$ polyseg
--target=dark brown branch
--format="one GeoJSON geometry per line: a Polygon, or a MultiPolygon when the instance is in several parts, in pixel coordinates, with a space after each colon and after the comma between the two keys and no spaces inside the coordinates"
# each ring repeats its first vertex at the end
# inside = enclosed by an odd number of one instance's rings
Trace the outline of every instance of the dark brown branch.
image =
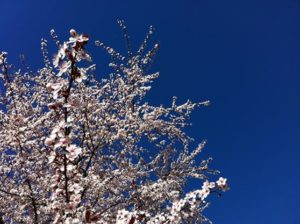
{"type": "Polygon", "coordinates": [[[12,196],[21,197],[20,195],[13,193],[10,192],[3,189],[0,189],[0,192],[7,194],[12,196]]]}
{"type": "Polygon", "coordinates": [[[26,182],[30,190],[31,198],[30,196],[31,200],[34,214],[34,223],[37,224],[38,224],[38,211],[36,198],[34,197],[34,193],[32,188],[31,183],[29,179],[27,179],[26,182]]]}

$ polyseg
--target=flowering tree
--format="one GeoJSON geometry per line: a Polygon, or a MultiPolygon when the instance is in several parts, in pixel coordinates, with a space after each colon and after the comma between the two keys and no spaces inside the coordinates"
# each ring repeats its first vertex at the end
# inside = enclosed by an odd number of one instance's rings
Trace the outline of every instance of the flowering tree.
{"type": "MultiPolygon", "coordinates": [[[[154,30],[150,27],[148,34],[135,54],[128,47],[128,56],[124,57],[112,48],[105,46],[101,41],[96,41],[96,45],[103,48],[111,55],[112,61],[109,65],[113,71],[107,79],[95,79],[95,65],[91,63],[91,55],[84,49],[90,38],[71,29],[69,40],[61,43],[52,29],[51,34],[58,48],[58,52],[51,61],[48,56],[47,41],[43,39],[41,47],[45,63],[44,67],[35,73],[18,70],[8,63],[6,51],[0,54],[1,78],[4,90],[1,95],[0,118],[0,223],[117,223],[121,224],[152,223],[201,223],[210,221],[203,216],[203,211],[207,206],[206,198],[211,192],[219,193],[227,189],[226,179],[221,177],[216,181],[210,181],[209,177],[217,172],[208,168],[211,158],[197,163],[195,159],[204,147],[205,141],[201,142],[195,149],[190,146],[193,141],[183,130],[188,124],[189,116],[194,108],[208,104],[208,102],[196,103],[190,101],[178,106],[175,96],[170,107],[153,106],[144,101],[144,97],[151,88],[150,84],[158,77],[158,73],[148,74],[147,72],[159,47],[158,43],[145,54],[148,42],[154,30]],[[185,187],[192,178],[199,179],[200,187],[192,192],[186,192],[185,187]]],[[[125,26],[121,20],[120,25],[124,32],[125,39],[130,43],[125,26]]]]}

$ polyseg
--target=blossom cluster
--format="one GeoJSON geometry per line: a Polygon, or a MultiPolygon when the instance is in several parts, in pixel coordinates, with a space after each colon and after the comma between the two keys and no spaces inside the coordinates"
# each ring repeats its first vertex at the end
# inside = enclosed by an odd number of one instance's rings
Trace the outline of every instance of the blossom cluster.
{"type": "MultiPolygon", "coordinates": [[[[74,29],[70,29],[70,38],[64,42],[60,41],[54,30],[50,32],[58,49],[53,58],[49,57],[47,40],[43,39],[41,46],[45,66],[36,72],[16,70],[8,62],[6,52],[0,53],[0,77],[4,90],[0,97],[0,223],[65,223],[69,224],[84,223],[110,223],[127,224],[148,223],[152,224],[167,223],[201,223],[210,221],[203,215],[203,210],[208,206],[207,197],[213,193],[220,194],[228,189],[227,179],[222,177],[215,181],[209,180],[219,173],[209,168],[210,158],[199,162],[198,155],[202,152],[206,141],[202,142],[195,148],[194,140],[185,133],[186,127],[190,125],[188,121],[193,110],[201,106],[206,106],[209,102],[194,103],[189,100],[180,105],[175,96],[169,107],[151,105],[144,99],[159,73],[148,73],[160,44],[156,44],[146,52],[154,30],[152,26],[137,51],[133,53],[129,43],[126,57],[97,40],[96,45],[111,54],[112,61],[109,65],[113,71],[110,75],[101,79],[95,75],[97,69],[85,47],[90,40],[88,35],[77,33],[74,29]],[[184,191],[190,179],[196,179],[202,188],[189,192],[184,191]]],[[[129,39],[124,21],[119,21],[127,43],[129,39]]]]}

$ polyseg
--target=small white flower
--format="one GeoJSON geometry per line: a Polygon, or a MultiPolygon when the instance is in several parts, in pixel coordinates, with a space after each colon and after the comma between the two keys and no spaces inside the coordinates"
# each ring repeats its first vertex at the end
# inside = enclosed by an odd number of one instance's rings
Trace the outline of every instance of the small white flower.
{"type": "Polygon", "coordinates": [[[48,158],[48,162],[49,164],[53,162],[55,160],[56,156],[55,152],[52,151],[49,156],[48,158]]]}
{"type": "Polygon", "coordinates": [[[57,76],[61,76],[62,74],[67,72],[71,66],[72,62],[71,64],[71,61],[67,61],[69,62],[64,62],[60,65],[59,72],[57,75],[57,76]]]}
{"type": "Polygon", "coordinates": [[[67,171],[71,171],[75,169],[75,166],[71,164],[68,164],[67,167],[67,171]]]}
{"type": "Polygon", "coordinates": [[[76,145],[73,144],[69,146],[65,149],[70,153],[67,154],[68,160],[69,158],[72,162],[75,158],[77,158],[78,155],[81,154],[82,150],[81,148],[76,146],[76,145]]]}
{"type": "Polygon", "coordinates": [[[71,184],[70,191],[73,191],[75,194],[76,195],[80,193],[83,189],[79,184],[75,183],[72,185],[71,184]]]}
{"type": "Polygon", "coordinates": [[[227,179],[222,177],[220,177],[218,181],[216,181],[217,184],[219,188],[223,191],[224,191],[228,190],[227,179]]]}
{"type": "Polygon", "coordinates": [[[47,138],[45,140],[45,145],[50,146],[54,144],[55,143],[56,135],[57,134],[52,134],[47,138]]]}
{"type": "Polygon", "coordinates": [[[227,179],[222,177],[221,176],[217,182],[216,180],[217,185],[221,187],[221,186],[225,186],[226,185],[227,179]]]}

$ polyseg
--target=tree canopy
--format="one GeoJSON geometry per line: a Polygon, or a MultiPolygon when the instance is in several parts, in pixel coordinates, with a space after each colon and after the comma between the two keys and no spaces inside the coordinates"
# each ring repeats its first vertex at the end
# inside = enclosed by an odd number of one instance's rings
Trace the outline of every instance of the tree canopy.
{"type": "Polygon", "coordinates": [[[205,145],[205,141],[200,142],[197,147],[193,147],[194,139],[188,136],[185,130],[189,123],[190,114],[196,107],[208,105],[208,101],[196,103],[189,100],[179,105],[175,96],[169,106],[154,106],[145,101],[145,97],[159,73],[149,73],[149,69],[159,48],[159,44],[155,44],[152,48],[147,47],[154,30],[151,26],[145,39],[136,52],[132,51],[128,34],[124,22],[119,20],[128,48],[126,57],[99,41],[95,42],[96,46],[104,49],[111,57],[110,67],[112,71],[107,78],[98,78],[90,53],[85,49],[90,39],[88,35],[77,33],[74,29],[70,30],[70,38],[62,43],[52,29],[51,34],[57,47],[57,52],[53,58],[49,56],[47,40],[42,39],[41,46],[45,66],[36,72],[31,72],[23,60],[24,70],[17,69],[9,63],[6,51],[0,54],[1,78],[5,92],[1,93],[0,120],[0,211],[2,223],[117,223],[121,224],[150,223],[202,223],[210,221],[203,215],[203,211],[208,205],[206,199],[210,193],[220,193],[228,189],[226,178],[215,179],[214,175],[219,172],[208,167],[212,159],[199,160],[198,156],[205,145]],[[187,193],[185,189],[191,179],[199,179],[200,188],[187,193]]]}

